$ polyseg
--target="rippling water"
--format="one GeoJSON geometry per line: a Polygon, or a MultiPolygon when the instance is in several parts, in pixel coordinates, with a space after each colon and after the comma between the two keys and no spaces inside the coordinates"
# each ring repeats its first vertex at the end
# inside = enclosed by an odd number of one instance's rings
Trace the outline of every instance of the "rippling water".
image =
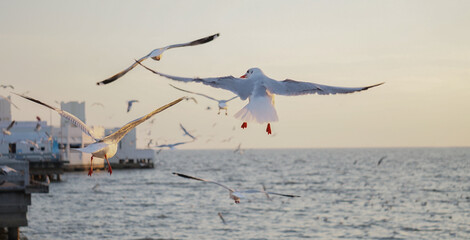
{"type": "Polygon", "coordinates": [[[34,194],[28,214],[29,226],[21,228],[22,233],[30,239],[303,239],[470,239],[470,148],[411,148],[407,149],[306,149],[284,150],[247,150],[242,156],[229,150],[179,150],[162,152],[154,170],[115,170],[112,176],[103,171],[88,177],[85,172],[66,173],[62,176],[64,181],[50,184],[50,194],[34,194]],[[262,183],[272,192],[302,195],[293,199],[275,196],[270,201],[262,194],[250,194],[237,205],[228,196],[228,192],[218,186],[182,178],[172,175],[173,171],[218,181],[234,188],[253,188],[262,189],[262,183]],[[219,211],[224,216],[225,225],[218,216],[219,211]],[[382,156],[387,156],[380,165],[376,164],[382,156]]]}

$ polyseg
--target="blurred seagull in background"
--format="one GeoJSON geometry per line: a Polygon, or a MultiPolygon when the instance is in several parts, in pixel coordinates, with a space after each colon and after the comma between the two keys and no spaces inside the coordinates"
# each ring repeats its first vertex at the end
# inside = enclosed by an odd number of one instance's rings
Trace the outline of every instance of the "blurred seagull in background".
{"type": "Polygon", "coordinates": [[[37,123],[34,130],[35,132],[39,132],[41,129],[41,119],[38,115],[37,117],[36,115],[37,123]]]}
{"type": "Polygon", "coordinates": [[[180,142],[169,144],[165,144],[154,146],[160,148],[164,148],[166,147],[170,149],[171,150],[172,150],[177,146],[193,142],[195,141],[193,139],[192,141],[180,142]]]}
{"type": "Polygon", "coordinates": [[[0,87],[4,88],[4,89],[9,87],[9,88],[13,89],[15,88],[11,85],[0,85],[0,87]]]}
{"type": "Polygon", "coordinates": [[[209,183],[212,183],[222,187],[229,191],[229,197],[234,200],[236,204],[240,203],[240,199],[245,197],[241,194],[244,193],[262,193],[276,195],[293,198],[294,197],[301,197],[296,195],[283,194],[271,192],[266,192],[262,190],[246,190],[238,191],[228,187],[220,183],[213,181],[195,177],[184,174],[173,172],[174,175],[185,178],[201,181],[209,183]]]}
{"type": "Polygon", "coordinates": [[[18,171],[6,165],[2,165],[1,167],[0,165],[0,175],[7,175],[11,173],[17,173],[18,171]]]}
{"type": "Polygon", "coordinates": [[[93,157],[103,158],[106,159],[108,167],[108,172],[112,175],[112,169],[108,159],[112,157],[116,154],[119,141],[130,131],[137,126],[143,122],[147,120],[156,114],[178,103],[184,99],[184,97],[180,98],[153,111],[148,114],[143,116],[128,123],[113,133],[103,138],[98,137],[93,130],[84,124],[80,119],[73,115],[63,110],[53,107],[33,98],[17,94],[17,95],[26,99],[54,110],[60,114],[64,118],[70,121],[83,131],[83,132],[91,137],[95,141],[84,148],[80,148],[74,149],[79,151],[91,154],[91,165],[89,170],[88,175],[91,176],[93,172],[93,157]]]}
{"type": "Polygon", "coordinates": [[[225,110],[225,115],[227,115],[227,107],[228,109],[227,102],[228,102],[236,98],[238,98],[238,96],[235,96],[227,100],[219,100],[204,94],[200,93],[193,92],[179,88],[171,84],[169,84],[169,85],[178,90],[189,93],[194,94],[205,97],[211,100],[218,102],[218,106],[219,110],[218,113],[219,115],[221,110],[225,110]]]}
{"type": "Polygon", "coordinates": [[[2,131],[3,134],[6,135],[11,135],[10,129],[14,126],[15,122],[14,119],[8,126],[7,128],[3,128],[2,131]]]}
{"type": "Polygon", "coordinates": [[[249,103],[233,116],[243,121],[241,128],[246,128],[249,121],[253,121],[262,124],[267,123],[266,131],[268,135],[272,133],[270,123],[278,121],[277,113],[274,107],[274,94],[289,96],[294,96],[310,94],[328,95],[333,94],[343,94],[366,90],[384,84],[381,83],[364,87],[339,87],[323,85],[309,82],[304,82],[287,79],[283,81],[278,81],[268,77],[258,68],[249,68],[246,73],[239,78],[231,76],[207,78],[190,78],[174,76],[158,72],[149,68],[139,62],[138,63],[153,73],[169,79],[184,82],[195,82],[204,84],[213,87],[228,90],[238,95],[241,100],[249,99],[249,103]]]}
{"type": "Polygon", "coordinates": [[[127,101],[127,112],[129,112],[131,110],[133,103],[140,102],[137,100],[131,100],[127,101]]]}
{"type": "MultiPolygon", "coordinates": [[[[143,61],[148,58],[158,61],[160,60],[163,53],[167,50],[174,48],[190,46],[193,46],[203,44],[211,41],[218,37],[219,37],[219,33],[213,35],[196,40],[190,42],[179,44],[175,44],[153,50],[147,55],[137,60],[139,63],[143,61]]],[[[108,84],[118,79],[134,68],[138,64],[134,62],[131,66],[107,79],[97,83],[97,85],[103,85],[108,84]]]]}
{"type": "Polygon", "coordinates": [[[184,132],[183,136],[188,136],[194,140],[197,138],[195,137],[187,131],[181,123],[180,122],[180,127],[183,131],[184,132]]]}

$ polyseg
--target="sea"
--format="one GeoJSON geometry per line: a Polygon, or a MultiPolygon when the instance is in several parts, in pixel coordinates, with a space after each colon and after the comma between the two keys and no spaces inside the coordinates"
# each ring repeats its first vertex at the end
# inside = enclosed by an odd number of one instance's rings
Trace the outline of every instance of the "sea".
{"type": "Polygon", "coordinates": [[[23,237],[30,239],[251,239],[470,239],[470,148],[355,148],[351,149],[246,149],[242,154],[229,150],[168,150],[160,153],[153,169],[114,170],[111,176],[105,171],[95,171],[92,177],[87,176],[87,172],[68,172],[62,175],[62,181],[50,183],[49,194],[32,194],[32,204],[28,209],[28,226],[19,228],[23,237]],[[173,171],[221,183],[235,189],[254,189],[286,194],[300,195],[294,198],[258,193],[245,194],[238,205],[229,196],[229,191],[217,185],[176,176],[173,171]]]}

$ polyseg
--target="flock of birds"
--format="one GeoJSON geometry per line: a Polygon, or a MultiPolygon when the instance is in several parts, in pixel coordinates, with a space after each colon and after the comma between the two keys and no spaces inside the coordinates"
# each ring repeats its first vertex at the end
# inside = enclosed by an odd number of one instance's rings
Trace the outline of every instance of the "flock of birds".
{"type": "MultiPolygon", "coordinates": [[[[204,78],[192,78],[169,75],[149,68],[141,63],[149,58],[157,61],[161,60],[162,54],[169,49],[198,45],[210,42],[217,38],[220,34],[216,34],[186,43],[171,45],[153,50],[148,54],[135,61],[131,66],[102,81],[98,82],[97,85],[107,85],[121,78],[128,72],[140,65],[152,73],[171,80],[186,83],[190,82],[203,84],[211,87],[223,89],[231,92],[236,95],[223,101],[201,93],[186,90],[170,84],[171,87],[183,92],[204,97],[217,102],[219,111],[224,110],[227,116],[227,103],[237,98],[250,101],[241,109],[234,116],[242,121],[241,129],[247,128],[249,122],[256,122],[262,124],[267,124],[266,129],[267,135],[272,134],[271,122],[278,122],[278,116],[274,104],[274,95],[296,96],[310,94],[328,95],[333,94],[344,94],[362,91],[381,85],[382,83],[361,87],[337,87],[288,79],[281,81],[270,78],[264,74],[260,68],[250,68],[240,77],[227,76],[204,78]]],[[[93,175],[93,157],[104,158],[107,162],[109,173],[112,174],[112,169],[108,159],[116,154],[119,141],[131,130],[155,115],[179,103],[184,99],[188,100],[191,98],[183,97],[162,106],[139,118],[126,124],[118,130],[107,136],[100,138],[77,117],[63,110],[56,108],[41,101],[25,95],[14,93],[18,96],[55,111],[62,117],[70,121],[95,141],[86,147],[75,150],[91,154],[91,163],[88,175],[93,175]]],[[[183,178],[215,184],[229,191],[229,197],[238,203],[245,193],[264,193],[269,199],[269,195],[277,195],[285,197],[300,197],[296,195],[269,192],[265,190],[236,190],[220,183],[180,173],[172,173],[183,178]]],[[[191,141],[169,144],[157,145],[157,147],[166,147],[171,148],[191,141]]],[[[131,111],[132,105],[139,101],[130,99],[127,103],[127,112],[131,111]]],[[[193,140],[197,139],[181,125],[180,126],[184,133],[193,140]]],[[[9,130],[14,123],[2,130],[4,134],[8,134],[9,130]]],[[[241,143],[234,152],[241,152],[241,143]]],[[[10,86],[0,85],[5,88],[10,86]]]]}

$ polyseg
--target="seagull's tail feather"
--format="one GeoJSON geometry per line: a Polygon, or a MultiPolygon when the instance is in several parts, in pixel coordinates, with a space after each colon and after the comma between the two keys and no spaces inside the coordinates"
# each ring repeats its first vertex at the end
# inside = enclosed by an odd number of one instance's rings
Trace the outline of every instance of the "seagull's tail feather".
{"type": "Polygon", "coordinates": [[[274,122],[278,121],[277,113],[274,107],[270,98],[252,98],[249,103],[233,116],[245,122],[250,122],[265,123],[274,122]]]}

